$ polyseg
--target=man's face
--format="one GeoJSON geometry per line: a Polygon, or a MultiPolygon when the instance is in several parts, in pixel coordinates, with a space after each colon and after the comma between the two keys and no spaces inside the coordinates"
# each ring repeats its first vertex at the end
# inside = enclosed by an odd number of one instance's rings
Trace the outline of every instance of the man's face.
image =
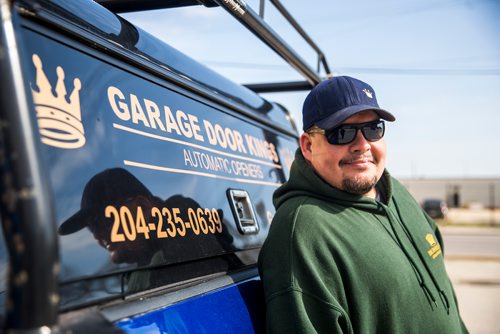
{"type": "MultiPolygon", "coordinates": [[[[376,194],[374,187],[381,176],[385,167],[386,151],[386,145],[383,138],[374,142],[367,141],[359,129],[353,142],[345,145],[335,145],[329,144],[325,136],[321,134],[309,134],[305,133],[301,136],[300,141],[301,149],[304,156],[318,175],[325,181],[334,187],[352,193],[362,195],[374,198],[376,194]]],[[[379,119],[378,115],[373,111],[364,111],[352,116],[341,124],[356,124],[374,121],[379,119]]]]}

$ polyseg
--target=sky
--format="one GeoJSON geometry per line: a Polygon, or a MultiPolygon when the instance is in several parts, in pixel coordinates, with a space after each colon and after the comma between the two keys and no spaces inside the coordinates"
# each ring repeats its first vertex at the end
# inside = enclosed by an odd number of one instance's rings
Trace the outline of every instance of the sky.
{"type": "MultiPolygon", "coordinates": [[[[289,12],[324,53],[333,75],[349,75],[369,83],[376,92],[379,105],[396,116],[396,122],[388,123],[385,136],[388,148],[387,169],[395,176],[401,178],[500,178],[500,45],[500,0],[382,0],[378,1],[300,0],[281,0],[289,12]]],[[[303,80],[291,67],[223,9],[192,6],[181,8],[122,14],[128,20],[193,58],[238,83],[255,83],[303,80]]],[[[312,50],[280,15],[269,1],[265,1],[264,20],[315,70],[317,59],[312,50]]],[[[293,92],[277,94],[264,94],[265,99],[281,103],[290,111],[300,130],[302,104],[307,92],[293,92]]],[[[259,0],[245,2],[254,12],[259,13],[259,0]]]]}

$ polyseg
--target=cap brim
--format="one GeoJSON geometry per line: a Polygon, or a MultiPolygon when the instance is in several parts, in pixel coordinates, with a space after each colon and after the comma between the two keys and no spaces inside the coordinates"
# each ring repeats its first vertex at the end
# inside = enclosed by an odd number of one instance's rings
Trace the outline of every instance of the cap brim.
{"type": "Polygon", "coordinates": [[[318,122],[316,122],[316,125],[323,129],[329,129],[337,126],[343,123],[347,119],[352,116],[360,112],[368,110],[372,110],[377,113],[380,118],[390,122],[395,121],[396,118],[390,113],[388,111],[368,105],[355,105],[341,110],[318,122]]]}
{"type": "Polygon", "coordinates": [[[87,226],[87,220],[90,215],[87,210],[80,210],[65,221],[59,226],[58,231],[58,235],[66,235],[71,234],[83,229],[87,226]]]}

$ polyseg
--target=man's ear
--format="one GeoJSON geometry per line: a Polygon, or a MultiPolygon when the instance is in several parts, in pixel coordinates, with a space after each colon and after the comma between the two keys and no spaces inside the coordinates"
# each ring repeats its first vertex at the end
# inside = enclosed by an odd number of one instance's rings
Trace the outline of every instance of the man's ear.
{"type": "Polygon", "coordinates": [[[312,153],[312,146],[311,135],[306,133],[303,133],[300,138],[300,146],[302,153],[304,157],[307,161],[311,161],[312,153]]]}

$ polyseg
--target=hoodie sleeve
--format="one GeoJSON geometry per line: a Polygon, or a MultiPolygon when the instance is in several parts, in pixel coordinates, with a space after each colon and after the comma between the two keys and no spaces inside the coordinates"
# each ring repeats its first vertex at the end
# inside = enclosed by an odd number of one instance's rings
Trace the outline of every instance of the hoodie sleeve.
{"type": "Polygon", "coordinates": [[[318,219],[318,209],[316,204],[305,210],[307,198],[303,197],[287,201],[282,208],[276,215],[259,257],[259,268],[266,297],[266,320],[268,333],[352,333],[352,327],[348,314],[339,299],[330,289],[334,286],[343,292],[340,274],[332,262],[331,251],[325,243],[319,241],[323,233],[321,229],[311,229],[309,222],[318,219]],[[326,263],[333,265],[331,269],[324,269],[326,263]],[[324,272],[328,272],[327,278],[324,272]]]}
{"type": "Polygon", "coordinates": [[[350,322],[344,311],[339,307],[323,301],[315,296],[296,289],[289,289],[271,297],[267,304],[266,316],[267,320],[267,333],[271,334],[286,333],[329,333],[338,334],[342,333],[349,334],[353,333],[350,322]]]}

